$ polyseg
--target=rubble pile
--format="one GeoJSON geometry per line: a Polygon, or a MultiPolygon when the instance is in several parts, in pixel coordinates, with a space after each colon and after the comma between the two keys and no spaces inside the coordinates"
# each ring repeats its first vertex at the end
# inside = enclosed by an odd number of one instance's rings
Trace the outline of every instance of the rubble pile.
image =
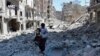
{"type": "MultiPolygon", "coordinates": [[[[52,29],[55,31],[50,31],[48,34],[48,40],[46,42],[46,48],[44,52],[45,56],[100,56],[100,30],[99,32],[100,28],[98,27],[96,27],[98,26],[94,23],[89,24],[88,21],[88,17],[81,17],[82,19],[77,20],[77,21],[68,27],[66,31],[58,31],[62,29],[59,29],[59,30],[55,28],[56,29],[52,29]]],[[[35,33],[23,33],[23,34],[7,39],[4,40],[0,42],[0,56],[43,56],[39,53],[40,51],[38,47],[34,42],[33,40],[35,35],[33,34],[35,33]]]]}
{"type": "MultiPolygon", "coordinates": [[[[99,28],[95,26],[97,25],[94,23],[89,24],[87,20],[88,20],[88,17],[81,17],[84,19],[80,20],[79,20],[70,26],[69,27],[67,30],[68,31],[63,31],[58,33],[56,32],[49,33],[48,38],[50,39],[46,42],[49,44],[45,45],[49,48],[46,49],[47,51],[50,50],[49,53],[51,51],[51,53],[49,54],[54,54],[52,52],[55,51],[55,52],[59,50],[58,54],[62,56],[100,56],[100,35],[99,28]],[[81,26],[77,26],[77,22],[78,24],[81,26]],[[59,53],[64,52],[61,54],[59,53]]],[[[53,56],[54,55],[47,55],[49,56],[53,56]]]]}
{"type": "MultiPolygon", "coordinates": [[[[48,40],[46,45],[47,49],[46,47],[46,53],[49,54],[47,52],[50,51],[48,52],[52,55],[48,55],[49,56],[54,56],[51,54],[54,54],[52,52],[55,51],[55,52],[59,50],[59,52],[58,53],[64,52],[62,54],[58,54],[60,55],[64,56],[63,55],[65,56],[64,54],[66,54],[66,56],[95,56],[100,56],[99,52],[100,54],[100,32],[93,32],[95,31],[86,32],[89,30],[85,30],[85,27],[87,27],[87,26],[84,26],[84,30],[83,28],[81,29],[82,28],[70,30],[69,31],[61,32],[57,33],[57,32],[50,33],[49,38],[49,40],[48,40]],[[50,52],[51,50],[51,53],[50,52]]],[[[90,27],[88,28],[92,29],[94,28],[90,28],[90,27]]]]}
{"type": "Polygon", "coordinates": [[[22,34],[22,35],[14,37],[8,40],[3,40],[5,41],[0,42],[0,48],[1,52],[0,50],[0,56],[35,56],[35,55],[39,56],[38,51],[39,53],[39,48],[34,44],[33,40],[34,36],[33,35],[35,34],[22,34]],[[34,52],[34,50],[35,50],[35,51],[34,52]]]}

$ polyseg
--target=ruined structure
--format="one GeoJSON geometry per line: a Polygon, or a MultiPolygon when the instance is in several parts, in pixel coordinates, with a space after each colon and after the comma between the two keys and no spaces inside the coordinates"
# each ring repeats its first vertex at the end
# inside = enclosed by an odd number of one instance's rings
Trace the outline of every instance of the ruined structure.
{"type": "Polygon", "coordinates": [[[58,20],[64,21],[62,18],[62,12],[60,11],[56,11],[56,16],[58,20]]]}
{"type": "Polygon", "coordinates": [[[93,21],[97,22],[98,24],[100,21],[100,0],[90,0],[90,6],[88,10],[89,10],[90,16],[90,20],[93,21]]]}
{"type": "Polygon", "coordinates": [[[52,20],[54,17],[54,8],[52,4],[53,4],[53,0],[48,0],[47,4],[48,2],[47,7],[47,14],[45,20],[46,23],[49,24],[50,24],[52,20]]]}
{"type": "Polygon", "coordinates": [[[32,26],[33,25],[32,21],[33,23],[33,7],[34,1],[32,0],[0,0],[0,33],[3,34],[8,34],[10,32],[15,32],[19,31],[26,30],[26,28],[28,28],[32,26]]]}
{"type": "Polygon", "coordinates": [[[35,16],[34,16],[36,20],[35,20],[38,25],[40,25],[41,22],[46,22],[44,23],[49,24],[50,20],[54,18],[54,8],[52,4],[53,2],[53,0],[34,0],[35,2],[34,6],[35,4],[35,16]],[[37,17],[38,19],[39,20],[36,19],[37,17]],[[42,20],[41,21],[41,19],[42,19],[42,20]]]}
{"type": "Polygon", "coordinates": [[[70,3],[65,3],[63,4],[62,13],[62,18],[63,20],[68,22],[69,23],[73,22],[74,21],[80,17],[81,15],[86,13],[86,8],[85,7],[73,2],[68,2],[70,3]]]}
{"type": "Polygon", "coordinates": [[[52,10],[53,6],[52,5],[52,0],[0,0],[0,33],[3,34],[8,34],[9,32],[13,32],[22,31],[32,27],[33,25],[35,29],[37,27],[41,24],[39,23],[45,22],[45,23],[49,21],[49,19],[53,17],[52,14],[53,16],[52,12],[53,8],[52,10]]]}

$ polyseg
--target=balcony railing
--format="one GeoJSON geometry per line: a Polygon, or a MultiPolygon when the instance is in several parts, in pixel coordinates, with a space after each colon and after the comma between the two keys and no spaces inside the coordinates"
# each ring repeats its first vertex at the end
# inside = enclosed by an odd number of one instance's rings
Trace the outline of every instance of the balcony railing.
{"type": "Polygon", "coordinates": [[[6,16],[12,18],[16,18],[17,16],[17,8],[16,10],[15,6],[11,5],[7,7],[6,8],[6,16]]]}

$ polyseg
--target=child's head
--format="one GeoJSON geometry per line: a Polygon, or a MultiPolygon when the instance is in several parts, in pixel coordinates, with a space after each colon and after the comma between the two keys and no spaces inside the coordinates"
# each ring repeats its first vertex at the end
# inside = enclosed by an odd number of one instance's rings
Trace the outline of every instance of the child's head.
{"type": "Polygon", "coordinates": [[[41,30],[42,29],[38,28],[36,30],[36,35],[40,35],[41,30]]]}

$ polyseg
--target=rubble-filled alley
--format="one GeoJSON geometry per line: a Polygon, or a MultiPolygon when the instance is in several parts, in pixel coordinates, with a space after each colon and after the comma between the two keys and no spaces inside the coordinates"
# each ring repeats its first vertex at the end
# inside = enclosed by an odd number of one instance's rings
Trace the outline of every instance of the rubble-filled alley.
{"type": "MultiPolygon", "coordinates": [[[[66,31],[64,31],[58,27],[52,30],[50,28],[48,35],[48,39],[46,43],[46,48],[44,52],[46,54],[43,56],[99,56],[100,54],[100,36],[99,27],[98,30],[95,23],[87,24],[88,20],[88,16],[86,14],[85,16],[80,18],[83,18],[76,21],[76,22],[66,28],[66,31]],[[59,32],[57,32],[58,30],[59,28],[59,32]],[[78,25],[80,26],[77,26],[78,25]],[[75,27],[76,26],[78,27],[75,27]]],[[[29,34],[27,30],[26,33],[23,33],[19,35],[14,35],[14,37],[8,39],[2,40],[1,39],[0,46],[0,56],[42,56],[42,54],[38,52],[40,51],[38,47],[34,42],[34,40],[33,42],[35,36],[34,35],[33,31],[30,33],[29,34]]]]}
{"type": "Polygon", "coordinates": [[[66,2],[61,0],[57,1],[59,0],[0,0],[0,56],[100,56],[100,26],[99,28],[100,22],[99,24],[100,18],[100,1],[98,0],[84,0],[86,1],[80,0],[71,0],[66,2]],[[41,31],[43,31],[48,34],[45,36],[42,35],[43,32],[41,31]],[[36,41],[36,37],[40,37],[40,39],[38,38],[40,42],[36,41]],[[45,29],[40,30],[41,26],[45,28],[45,29]],[[44,51],[42,51],[40,50],[44,48],[45,48],[44,51]],[[46,37],[46,39],[44,40],[42,39],[46,37]],[[60,8],[60,5],[63,6],[60,8]],[[39,43],[44,42],[41,44],[39,43]],[[60,4],[59,6],[59,2],[60,4]],[[36,30],[37,29],[39,30],[36,30]],[[43,46],[44,45],[46,46],[43,46]]]}

